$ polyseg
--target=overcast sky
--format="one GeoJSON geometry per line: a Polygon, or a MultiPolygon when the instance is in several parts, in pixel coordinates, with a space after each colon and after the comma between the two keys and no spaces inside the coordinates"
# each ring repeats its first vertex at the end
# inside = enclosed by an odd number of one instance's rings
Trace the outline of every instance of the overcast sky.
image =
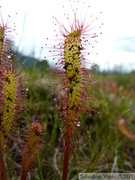
{"type": "MultiPolygon", "coordinates": [[[[98,52],[98,56],[92,56],[91,61],[100,65],[100,69],[107,68],[105,69],[112,68],[116,65],[122,65],[126,69],[135,69],[135,27],[134,23],[135,13],[135,0],[84,0],[84,5],[82,6],[83,0],[81,0],[81,3],[76,3],[79,8],[79,12],[83,15],[86,14],[87,8],[90,4],[91,8],[87,13],[87,17],[89,20],[90,15],[97,16],[102,10],[102,15],[99,15],[99,20],[96,22],[100,24],[103,23],[104,24],[102,28],[103,35],[99,37],[99,42],[95,49],[96,52],[98,52]]],[[[42,46],[47,43],[46,40],[47,37],[55,38],[55,33],[54,31],[56,28],[53,22],[54,22],[53,16],[57,17],[58,20],[64,24],[67,23],[63,19],[64,13],[70,13],[71,9],[71,5],[73,0],[65,0],[27,0],[0,0],[0,6],[2,6],[2,15],[5,21],[7,18],[7,13],[13,17],[15,15],[10,24],[11,26],[14,21],[16,25],[16,33],[14,33],[15,41],[16,46],[18,46],[20,51],[24,53],[29,55],[34,53],[37,58],[43,59],[47,55],[47,51],[45,48],[41,49],[42,46]],[[62,7],[64,4],[65,8],[62,7]],[[17,15],[14,14],[17,12],[17,15]]]]}

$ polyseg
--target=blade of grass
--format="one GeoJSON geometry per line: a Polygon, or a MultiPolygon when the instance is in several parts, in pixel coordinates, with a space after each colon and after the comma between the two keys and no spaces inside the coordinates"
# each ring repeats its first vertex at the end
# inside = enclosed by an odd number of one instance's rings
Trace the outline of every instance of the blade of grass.
{"type": "Polygon", "coordinates": [[[38,151],[37,149],[37,155],[38,167],[38,171],[40,180],[43,180],[41,168],[41,163],[38,151]]]}

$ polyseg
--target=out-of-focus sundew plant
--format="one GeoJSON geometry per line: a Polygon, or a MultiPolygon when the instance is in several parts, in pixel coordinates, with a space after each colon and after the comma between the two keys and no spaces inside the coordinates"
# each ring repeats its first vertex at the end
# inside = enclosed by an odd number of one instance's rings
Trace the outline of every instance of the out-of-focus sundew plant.
{"type": "MultiPolygon", "coordinates": [[[[11,33],[16,30],[10,27],[13,20],[10,16],[5,22],[0,11],[0,111],[0,179],[22,179],[20,180],[30,179],[34,180],[38,179],[57,180],[78,179],[79,173],[92,172],[99,173],[106,172],[110,173],[117,172],[134,172],[135,166],[135,143],[131,143],[135,138],[135,131],[132,125],[134,122],[134,103],[135,99],[134,94],[135,90],[134,79],[134,72],[125,75],[117,72],[112,73],[100,72],[98,68],[92,61],[92,54],[97,53],[94,48],[97,42],[102,30],[100,29],[102,24],[98,18],[101,17],[101,12],[91,17],[91,7],[86,5],[85,2],[73,1],[68,1],[69,9],[65,6],[63,6],[65,12],[63,21],[58,17],[53,16],[54,20],[56,36],[46,39],[45,48],[49,50],[49,57],[56,62],[55,67],[50,67],[45,59],[41,62],[31,57],[29,64],[28,58],[15,50],[13,44],[11,33]],[[85,7],[85,14],[81,14],[80,9],[85,7]]],[[[44,56],[48,57],[48,54],[44,56]]]]}
{"type": "MultiPolygon", "coordinates": [[[[11,59],[12,45],[11,39],[9,39],[9,36],[12,30],[12,29],[9,28],[10,16],[8,19],[6,23],[5,24],[1,13],[0,34],[0,88],[0,141],[0,179],[2,179],[6,180],[10,178],[6,167],[7,166],[6,161],[6,153],[8,150],[8,143],[9,143],[11,147],[12,140],[11,142],[11,137],[13,138],[13,142],[17,143],[17,140],[15,140],[15,136],[18,130],[15,126],[19,125],[22,118],[21,116],[22,106],[24,102],[24,98],[23,97],[24,91],[22,79],[23,78],[21,72],[17,71],[14,66],[15,66],[13,60],[11,59]]],[[[35,160],[35,157],[39,148],[40,140],[40,135],[43,131],[43,127],[37,122],[31,124],[30,134],[26,143],[26,147],[23,151],[22,160],[22,172],[21,179],[26,179],[27,173],[32,169],[30,169],[35,160]]]]}

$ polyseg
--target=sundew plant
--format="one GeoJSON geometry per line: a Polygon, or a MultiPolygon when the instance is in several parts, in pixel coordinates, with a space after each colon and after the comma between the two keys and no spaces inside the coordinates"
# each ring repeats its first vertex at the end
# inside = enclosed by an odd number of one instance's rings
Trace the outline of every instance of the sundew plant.
{"type": "MultiPolygon", "coordinates": [[[[13,143],[17,143],[18,139],[17,141],[15,137],[18,131],[22,117],[22,108],[24,104],[24,99],[23,95],[24,95],[23,81],[23,77],[22,73],[15,68],[13,60],[11,59],[12,45],[10,33],[14,30],[9,28],[9,24],[11,20],[10,16],[5,24],[1,13],[0,32],[0,179],[4,179],[5,180],[9,179],[9,175],[6,168],[6,153],[8,152],[11,140],[13,138],[15,142],[13,143]]],[[[43,128],[41,124],[37,122],[33,122],[30,127],[30,134],[26,143],[25,148],[22,153],[22,173],[21,178],[22,180],[26,179],[27,173],[32,170],[31,164],[33,164],[38,150],[40,147],[40,137],[42,133],[43,135],[43,128]]]]}
{"type": "MultiPolygon", "coordinates": [[[[52,60],[56,60],[56,65],[57,72],[54,74],[60,78],[58,85],[61,86],[58,93],[59,101],[55,109],[59,109],[59,116],[61,129],[61,133],[60,137],[63,142],[63,164],[61,176],[62,180],[68,179],[69,159],[71,152],[74,157],[74,161],[76,158],[74,149],[81,146],[79,139],[79,133],[82,131],[86,131],[86,136],[88,136],[89,132],[81,115],[84,114],[91,117],[91,112],[95,110],[92,105],[92,100],[93,96],[88,91],[87,87],[91,87],[91,91],[94,91],[93,84],[94,80],[93,75],[93,64],[89,58],[93,52],[94,45],[97,41],[98,35],[101,33],[97,30],[101,27],[94,24],[98,18],[94,17],[87,18],[91,8],[87,7],[85,15],[81,15],[77,6],[77,2],[74,2],[74,6],[69,7],[72,9],[71,14],[65,14],[66,25],[56,17],[54,18],[58,33],[54,38],[56,43],[51,46],[47,44],[48,48],[51,48],[50,53],[53,52],[52,60]],[[89,74],[89,78],[85,78],[88,76],[89,74]]],[[[45,168],[42,159],[39,158],[39,151],[42,151],[41,146],[45,146],[44,137],[47,134],[44,134],[45,127],[36,119],[30,119],[29,115],[27,116],[25,111],[25,123],[23,123],[29,127],[22,127],[21,124],[23,117],[23,107],[25,106],[24,99],[27,97],[24,97],[24,76],[20,69],[15,66],[17,60],[12,61],[11,56],[11,40],[7,36],[13,30],[9,28],[10,23],[7,21],[5,24],[1,15],[0,30],[0,91],[0,146],[0,179],[4,179],[4,180],[12,178],[16,176],[22,180],[35,178],[43,179],[42,174],[45,168]],[[14,153],[11,164],[16,157],[15,154],[17,154],[17,159],[15,163],[17,165],[17,169],[16,173],[12,173],[8,164],[8,154],[11,148],[14,153]],[[37,165],[38,169],[36,177],[33,175],[37,165]],[[10,143],[10,138],[12,143],[15,144],[15,150],[10,143]],[[19,141],[15,139],[19,136],[19,141]],[[29,128],[28,133],[25,131],[29,128]],[[20,133],[20,136],[15,135],[20,133]]],[[[45,126],[45,119],[43,123],[45,126]]]]}
{"type": "Polygon", "coordinates": [[[58,60],[56,64],[60,69],[61,83],[60,81],[61,87],[59,93],[61,94],[60,115],[61,121],[64,123],[61,136],[65,143],[63,151],[64,155],[63,176],[62,177],[63,180],[67,179],[68,166],[69,156],[71,151],[74,153],[73,141],[75,141],[78,147],[80,145],[79,142],[78,131],[82,129],[88,133],[87,129],[84,124],[83,120],[80,115],[81,112],[91,116],[91,112],[94,111],[91,102],[92,94],[89,94],[86,85],[92,86],[94,80],[92,76],[88,79],[85,78],[87,71],[91,71],[93,70],[92,66],[92,62],[90,61],[88,56],[92,54],[94,45],[92,43],[96,42],[96,38],[100,35],[94,30],[101,27],[94,27],[94,23],[97,19],[97,17],[86,20],[87,13],[90,9],[90,7],[87,7],[87,11],[84,17],[79,16],[78,8],[72,9],[73,17],[74,18],[70,19],[70,14],[65,16],[67,16],[68,26],[66,26],[62,23],[56,18],[55,18],[59,32],[56,36],[58,40],[58,44],[56,44],[51,48],[53,48],[52,52],[56,54],[54,58],[58,60]]]}

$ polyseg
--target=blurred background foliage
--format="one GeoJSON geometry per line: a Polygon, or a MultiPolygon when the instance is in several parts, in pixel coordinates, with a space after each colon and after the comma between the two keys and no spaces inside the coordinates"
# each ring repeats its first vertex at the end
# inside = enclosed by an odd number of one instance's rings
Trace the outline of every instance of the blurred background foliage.
{"type": "MultiPolygon", "coordinates": [[[[75,144],[74,150],[71,154],[69,164],[68,179],[76,180],[80,172],[135,172],[135,142],[124,135],[119,129],[118,123],[121,119],[125,119],[127,123],[127,127],[129,132],[135,133],[135,73],[134,71],[127,73],[122,72],[118,69],[110,72],[108,71],[100,71],[98,65],[93,73],[93,78],[89,70],[86,77],[88,81],[86,85],[89,92],[92,96],[90,103],[94,111],[90,111],[90,116],[80,113],[81,119],[86,128],[79,131],[78,135],[80,143],[78,148],[75,144]],[[91,77],[94,79],[91,86],[89,80],[91,77]]],[[[60,139],[60,135],[62,131],[62,123],[60,120],[60,108],[58,104],[60,101],[60,95],[59,90],[62,82],[58,75],[59,71],[53,67],[50,67],[47,60],[40,61],[36,58],[30,57],[14,51],[14,56],[12,58],[15,64],[15,68],[25,74],[25,78],[23,83],[26,90],[25,93],[26,98],[24,114],[23,127],[27,130],[30,123],[31,122],[36,120],[42,123],[45,129],[44,137],[42,140],[43,145],[42,149],[39,153],[40,162],[43,179],[51,180],[61,179],[61,176],[63,164],[63,140],[60,139]]],[[[20,168],[18,161],[8,154],[7,166],[10,170],[10,177],[13,178],[18,176],[18,171],[11,168],[11,164],[15,161],[17,169],[20,168]]],[[[37,168],[28,176],[32,179],[39,179],[38,169],[37,168]]],[[[9,151],[12,149],[10,146],[9,151]]]]}

